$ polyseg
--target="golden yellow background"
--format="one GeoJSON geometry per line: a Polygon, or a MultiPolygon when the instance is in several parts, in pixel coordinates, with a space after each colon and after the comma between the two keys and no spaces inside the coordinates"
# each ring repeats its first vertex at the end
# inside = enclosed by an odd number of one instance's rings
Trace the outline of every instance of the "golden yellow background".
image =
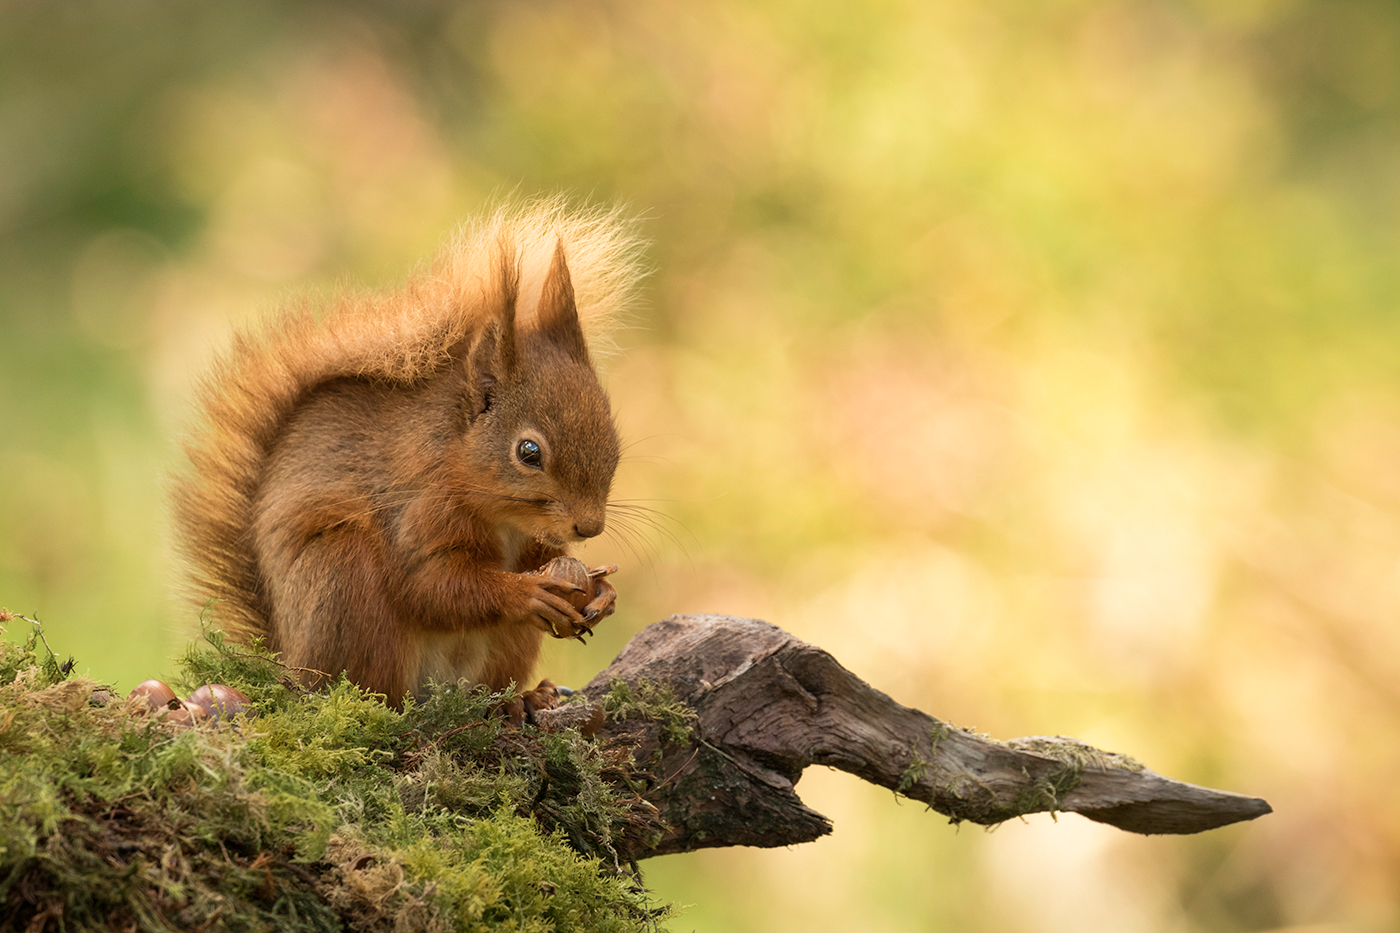
{"type": "Polygon", "coordinates": [[[1167,775],[1268,797],[1275,815],[1195,838],[1138,838],[1072,816],[963,828],[847,776],[813,768],[798,789],[835,822],[835,836],[794,850],[718,850],[646,863],[660,897],[691,906],[671,927],[680,931],[1380,931],[1400,928],[1400,7],[1362,0],[706,2],[101,3],[0,3],[0,604],[44,618],[52,645],[121,687],[171,670],[196,614],[175,601],[159,477],[173,468],[189,384],[230,329],[297,291],[393,282],[489,199],[563,191],[644,214],[654,275],[605,375],[629,449],[615,492],[661,514],[589,547],[589,557],[620,563],[621,609],[590,646],[552,645],[547,672],[581,684],[641,626],[676,610],[764,617],[823,647],[900,701],[1001,737],[1061,732],[1136,756],[1167,775]]]}

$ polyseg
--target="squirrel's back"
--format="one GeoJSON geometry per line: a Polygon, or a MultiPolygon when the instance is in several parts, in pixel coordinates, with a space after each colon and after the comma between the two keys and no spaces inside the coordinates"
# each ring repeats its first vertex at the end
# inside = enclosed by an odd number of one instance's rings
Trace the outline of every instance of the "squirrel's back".
{"type": "MultiPolygon", "coordinates": [[[[539,295],[557,249],[565,252],[580,320],[596,339],[622,314],[640,276],[639,239],[634,225],[619,210],[573,210],[560,198],[519,206],[507,206],[462,226],[433,260],[398,289],[344,294],[322,303],[302,301],[285,308],[263,326],[241,331],[199,384],[196,399],[199,419],[184,445],[191,466],[173,481],[174,518],[179,548],[189,567],[189,594],[201,604],[215,599],[217,624],[236,635],[273,637],[269,609],[252,542],[256,501],[271,454],[300,403],[326,384],[348,378],[386,386],[414,386],[442,367],[454,347],[483,327],[501,300],[500,256],[512,255],[519,271],[518,291],[521,296],[539,295]]],[[[536,308],[523,302],[517,316],[527,326],[536,308]]]]}

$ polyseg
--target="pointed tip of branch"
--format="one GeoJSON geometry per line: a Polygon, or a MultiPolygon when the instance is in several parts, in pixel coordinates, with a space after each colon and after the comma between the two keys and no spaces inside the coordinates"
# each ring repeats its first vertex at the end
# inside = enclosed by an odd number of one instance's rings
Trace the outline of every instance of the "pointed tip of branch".
{"type": "Polygon", "coordinates": [[[1151,771],[1134,774],[1130,780],[1115,772],[1086,771],[1079,787],[1066,796],[1064,809],[1127,831],[1144,834],[1186,834],[1200,832],[1258,818],[1273,812],[1269,803],[1261,798],[1208,788],[1170,779],[1151,771]]]}

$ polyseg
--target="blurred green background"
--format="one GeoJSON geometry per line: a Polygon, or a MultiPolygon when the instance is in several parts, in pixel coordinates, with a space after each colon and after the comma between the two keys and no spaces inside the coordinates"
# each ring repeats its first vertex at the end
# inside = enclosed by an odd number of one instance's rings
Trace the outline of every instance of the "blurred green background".
{"type": "Polygon", "coordinates": [[[835,836],[794,850],[721,850],[654,860],[644,868],[661,897],[690,907],[672,929],[711,931],[1382,931],[1400,921],[1400,218],[1400,6],[1363,0],[766,3],[716,2],[94,3],[0,3],[0,604],[43,617],[53,646],[123,687],[166,672],[197,623],[169,594],[174,578],[159,478],[173,469],[189,385],[235,321],[257,317],[297,290],[394,282],[492,196],[567,192],[644,213],[655,275],[606,375],[629,447],[616,495],[656,501],[661,529],[599,541],[588,555],[620,563],[621,609],[590,646],[551,645],[547,672],[581,684],[638,628],[673,611],[762,616],[821,646],[900,701],[1000,736],[1062,732],[1135,755],[1170,776],[1267,796],[1276,815],[1195,838],[1136,838],[1073,816],[961,829],[846,776],[813,768],[798,789],[835,822],[835,836]]]}

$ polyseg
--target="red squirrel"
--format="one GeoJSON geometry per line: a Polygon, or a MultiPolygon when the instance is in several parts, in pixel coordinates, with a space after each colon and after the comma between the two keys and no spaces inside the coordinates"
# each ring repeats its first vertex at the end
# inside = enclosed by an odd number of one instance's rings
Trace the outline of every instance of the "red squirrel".
{"type": "MultiPolygon", "coordinates": [[[[239,333],[197,392],[203,419],[185,445],[192,468],[174,482],[175,520],[198,597],[217,599],[216,619],[237,638],[256,636],[314,685],[341,674],[397,706],[431,682],[469,681],[496,690],[527,683],[546,634],[572,638],[613,612],[616,593],[601,577],[592,600],[577,608],[580,586],[538,569],[577,542],[601,534],[620,447],[608,399],[595,374],[580,318],[580,305],[591,322],[616,316],[637,278],[633,229],[614,212],[576,212],[554,202],[501,211],[461,231],[427,268],[393,293],[342,295],[324,308],[293,307],[261,331],[239,333]]],[[[544,681],[531,698],[534,707],[551,705],[551,686],[544,681]]]]}

